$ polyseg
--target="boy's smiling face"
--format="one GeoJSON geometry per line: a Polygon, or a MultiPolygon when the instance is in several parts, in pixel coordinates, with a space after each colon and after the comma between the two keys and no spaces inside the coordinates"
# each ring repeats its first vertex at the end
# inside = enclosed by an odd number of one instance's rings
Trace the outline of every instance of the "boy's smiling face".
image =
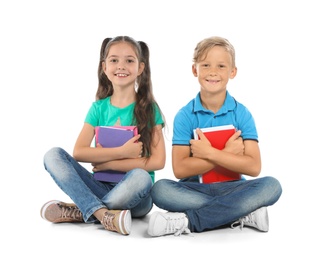
{"type": "Polygon", "coordinates": [[[218,46],[213,46],[206,54],[205,59],[199,61],[192,66],[192,70],[193,74],[197,77],[201,87],[201,91],[214,92],[212,93],[225,91],[229,80],[234,78],[237,72],[237,68],[232,66],[232,62],[231,55],[226,51],[224,47],[218,46]]]}

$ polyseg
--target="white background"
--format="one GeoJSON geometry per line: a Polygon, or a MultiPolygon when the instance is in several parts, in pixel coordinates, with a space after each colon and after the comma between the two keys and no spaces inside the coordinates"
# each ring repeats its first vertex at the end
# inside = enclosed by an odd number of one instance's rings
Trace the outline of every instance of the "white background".
{"type": "Polygon", "coordinates": [[[17,259],[18,255],[25,258],[72,259],[131,257],[154,259],[160,256],[168,258],[199,258],[211,251],[213,257],[239,259],[299,259],[304,256],[309,259],[330,259],[329,242],[330,154],[330,68],[331,52],[329,3],[325,0],[305,1],[265,1],[259,0],[226,1],[218,0],[164,1],[82,1],[13,1],[0,2],[0,30],[1,142],[1,243],[0,255],[2,259],[17,259]],[[173,178],[171,167],[171,143],[173,118],[178,109],[194,97],[199,90],[198,82],[191,72],[193,50],[197,42],[214,34],[228,38],[236,46],[238,74],[228,85],[228,90],[240,102],[244,103],[254,115],[258,129],[263,162],[262,176],[270,175],[279,179],[283,187],[283,193],[279,201],[269,209],[270,232],[263,233],[247,228],[242,231],[229,229],[195,233],[191,236],[150,238],[146,234],[148,219],[134,220],[130,237],[103,230],[100,225],[74,224],[52,224],[41,219],[38,211],[45,202],[52,199],[69,200],[55,184],[43,167],[43,154],[52,147],[59,146],[71,152],[89,107],[94,100],[97,87],[97,69],[100,45],[104,37],[127,35],[146,42],[150,46],[152,77],[155,96],[164,112],[167,122],[166,132],[167,166],[156,174],[156,178],[173,178]]]}

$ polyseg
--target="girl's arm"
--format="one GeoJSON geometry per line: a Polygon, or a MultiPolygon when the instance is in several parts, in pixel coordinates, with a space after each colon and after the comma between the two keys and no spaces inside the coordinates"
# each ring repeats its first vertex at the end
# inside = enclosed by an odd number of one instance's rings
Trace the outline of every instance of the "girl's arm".
{"type": "MultiPolygon", "coordinates": [[[[125,159],[119,160],[113,160],[108,162],[102,163],[97,163],[93,164],[94,168],[93,169],[94,172],[102,170],[113,169],[111,170],[126,171],[124,172],[131,170],[135,168],[139,168],[143,169],[147,171],[153,171],[163,169],[165,165],[166,155],[164,138],[161,125],[154,126],[154,132],[151,149],[151,154],[149,158],[142,157],[138,158],[125,159]]],[[[103,148],[99,148],[102,150],[103,148]]]]}
{"type": "Polygon", "coordinates": [[[113,148],[105,148],[101,149],[93,147],[90,147],[95,134],[95,131],[93,126],[87,123],[84,123],[83,127],[76,141],[73,152],[73,156],[76,160],[81,162],[96,163],[102,163],[107,161],[120,159],[127,158],[139,158],[142,148],[142,142],[135,142],[139,139],[140,135],[135,136],[127,142],[122,146],[113,148]]]}
{"type": "Polygon", "coordinates": [[[200,174],[202,174],[207,171],[218,165],[243,174],[254,177],[258,176],[261,170],[261,163],[260,152],[258,142],[250,140],[243,141],[239,137],[240,133],[238,130],[229,140],[223,150],[220,150],[213,148],[203,134],[200,134],[200,140],[191,140],[191,146],[184,146],[174,145],[172,149],[172,163],[175,177],[179,179],[194,176],[200,174]],[[191,157],[190,155],[192,149],[193,154],[191,157]]]}

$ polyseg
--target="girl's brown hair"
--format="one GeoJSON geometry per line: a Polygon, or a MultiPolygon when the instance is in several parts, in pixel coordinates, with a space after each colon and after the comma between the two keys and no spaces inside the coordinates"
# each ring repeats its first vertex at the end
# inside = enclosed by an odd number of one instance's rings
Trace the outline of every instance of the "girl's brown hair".
{"type": "Polygon", "coordinates": [[[114,90],[112,83],[108,78],[103,71],[102,64],[105,60],[108,54],[110,48],[114,43],[123,42],[129,43],[134,49],[139,62],[143,62],[145,65],[143,72],[138,77],[136,81],[137,86],[136,93],[136,101],[135,105],[132,125],[136,125],[138,127],[138,131],[141,136],[139,140],[143,143],[143,157],[149,157],[151,150],[151,143],[153,139],[153,129],[155,125],[155,109],[158,109],[162,115],[161,110],[156,101],[153,94],[152,89],[151,73],[149,59],[149,49],[146,43],[141,41],[136,41],[132,38],[128,36],[118,36],[114,38],[105,38],[102,43],[100,52],[100,56],[98,68],[98,80],[99,82],[96,94],[96,100],[103,99],[112,95],[114,90]]]}

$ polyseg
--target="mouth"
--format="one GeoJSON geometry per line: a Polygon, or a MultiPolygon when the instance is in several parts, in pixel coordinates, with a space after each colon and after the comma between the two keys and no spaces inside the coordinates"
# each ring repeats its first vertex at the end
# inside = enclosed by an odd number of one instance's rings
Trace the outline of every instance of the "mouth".
{"type": "Polygon", "coordinates": [[[221,81],[219,80],[207,80],[209,79],[206,80],[208,83],[215,84],[219,82],[221,81]]]}
{"type": "Polygon", "coordinates": [[[126,77],[130,74],[119,73],[116,73],[115,76],[120,77],[126,77]]]}

